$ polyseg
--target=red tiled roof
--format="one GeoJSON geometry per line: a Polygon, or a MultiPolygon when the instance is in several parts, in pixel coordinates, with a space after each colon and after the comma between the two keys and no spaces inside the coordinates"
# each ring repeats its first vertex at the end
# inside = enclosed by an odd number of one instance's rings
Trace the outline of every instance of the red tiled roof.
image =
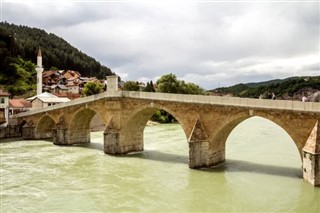
{"type": "Polygon", "coordinates": [[[67,93],[53,93],[55,96],[60,97],[67,97],[67,93]]]}
{"type": "Polygon", "coordinates": [[[54,70],[50,70],[48,71],[44,71],[42,75],[44,77],[48,77],[54,74],[58,73],[58,71],[54,70]]]}
{"type": "Polygon", "coordinates": [[[78,76],[74,76],[76,77],[71,77],[66,80],[70,81],[73,81],[79,78],[78,76]]]}
{"type": "Polygon", "coordinates": [[[9,99],[9,107],[12,108],[31,108],[32,106],[33,105],[29,102],[23,99],[9,99]]]}
{"type": "Polygon", "coordinates": [[[68,93],[63,93],[57,94],[55,93],[56,96],[61,97],[66,97],[70,99],[71,100],[78,98],[80,98],[80,94],[68,93]]]}
{"type": "Polygon", "coordinates": [[[10,96],[10,93],[4,92],[1,90],[0,91],[0,96],[10,96]]]}

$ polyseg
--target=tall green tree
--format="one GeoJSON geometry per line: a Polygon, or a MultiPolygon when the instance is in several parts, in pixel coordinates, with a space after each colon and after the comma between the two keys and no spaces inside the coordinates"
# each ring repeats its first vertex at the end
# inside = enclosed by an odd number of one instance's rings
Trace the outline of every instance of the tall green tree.
{"type": "MultiPolygon", "coordinates": [[[[160,78],[157,82],[158,90],[159,92],[168,93],[189,94],[194,94],[203,95],[205,94],[205,90],[193,83],[186,83],[185,81],[179,80],[177,79],[176,75],[175,75],[171,73],[161,76],[160,78]]],[[[165,111],[163,110],[159,110],[161,111],[158,111],[153,115],[151,119],[155,121],[157,121],[161,123],[167,123],[176,122],[176,120],[172,115],[165,111]]]]}
{"type": "Polygon", "coordinates": [[[159,80],[157,80],[158,90],[159,92],[168,93],[178,93],[179,89],[179,82],[175,74],[169,73],[171,74],[168,74],[161,76],[159,80]]]}
{"type": "Polygon", "coordinates": [[[155,92],[154,86],[152,81],[148,82],[147,83],[145,89],[142,91],[147,92],[155,92]]]}
{"type": "Polygon", "coordinates": [[[175,74],[170,73],[162,76],[161,77],[157,82],[159,92],[168,93],[187,94],[192,94],[203,95],[205,94],[205,90],[193,83],[187,83],[181,80],[178,80],[175,74]]]}

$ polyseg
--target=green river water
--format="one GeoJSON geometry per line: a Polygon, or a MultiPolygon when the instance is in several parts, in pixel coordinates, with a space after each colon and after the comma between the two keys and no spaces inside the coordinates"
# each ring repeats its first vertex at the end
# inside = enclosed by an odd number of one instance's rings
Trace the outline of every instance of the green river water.
{"type": "Polygon", "coordinates": [[[43,140],[25,141],[21,139],[9,139],[1,140],[1,212],[105,212],[311,212],[320,213],[320,188],[314,187],[302,179],[301,160],[298,151],[290,137],[282,129],[271,122],[258,117],[254,117],[243,122],[235,128],[227,140],[226,149],[226,161],[221,167],[199,170],[188,169],[188,147],[187,140],[179,124],[156,125],[146,127],[144,133],[144,142],[145,152],[123,156],[114,156],[103,154],[103,132],[91,132],[91,144],[74,146],[54,146],[52,142],[43,140]]]}

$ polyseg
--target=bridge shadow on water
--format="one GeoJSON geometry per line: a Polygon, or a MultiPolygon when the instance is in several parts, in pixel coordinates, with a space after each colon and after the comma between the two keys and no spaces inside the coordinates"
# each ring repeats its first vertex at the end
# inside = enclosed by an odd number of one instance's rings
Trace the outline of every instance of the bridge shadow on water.
{"type": "MultiPolygon", "coordinates": [[[[207,168],[198,169],[199,171],[206,172],[216,173],[228,171],[229,172],[242,172],[259,174],[263,174],[277,176],[281,176],[295,178],[302,178],[302,170],[298,168],[287,167],[285,166],[270,165],[262,164],[247,161],[232,159],[226,159],[226,161],[218,165],[207,168]]],[[[180,155],[171,153],[167,153],[157,150],[143,150],[145,151],[118,155],[112,155],[113,157],[120,158],[138,158],[146,160],[155,161],[159,161],[169,163],[183,164],[188,165],[188,155],[180,155]]],[[[103,144],[94,142],[87,144],[79,144],[74,146],[103,151],[103,144]]]]}
{"type": "MultiPolygon", "coordinates": [[[[242,172],[268,175],[288,177],[295,178],[302,178],[302,171],[301,169],[283,166],[271,165],[261,164],[240,160],[228,160],[218,165],[207,168],[198,169],[199,171],[215,173],[224,172],[228,171],[229,172],[242,172]]],[[[171,163],[175,163],[184,164],[188,165],[188,156],[174,154],[168,153],[164,153],[160,151],[154,150],[145,150],[144,152],[134,153],[126,155],[119,155],[116,157],[128,157],[141,158],[146,160],[159,161],[171,163]]]]}
{"type": "Polygon", "coordinates": [[[262,164],[246,161],[233,159],[231,160],[226,159],[226,161],[216,166],[214,166],[210,168],[205,169],[201,169],[201,171],[210,172],[226,172],[224,171],[233,172],[240,172],[270,175],[277,176],[289,177],[294,178],[302,178],[302,169],[290,167],[283,166],[262,164]]]}
{"type": "Polygon", "coordinates": [[[175,154],[170,153],[166,153],[156,150],[145,150],[142,152],[130,153],[126,155],[119,155],[119,157],[142,158],[140,159],[142,159],[154,161],[158,161],[170,163],[188,164],[188,156],[175,154]]]}
{"type": "Polygon", "coordinates": [[[104,150],[103,145],[102,143],[94,142],[89,142],[91,143],[79,144],[75,144],[71,146],[75,147],[79,147],[89,149],[102,151],[104,150]]]}

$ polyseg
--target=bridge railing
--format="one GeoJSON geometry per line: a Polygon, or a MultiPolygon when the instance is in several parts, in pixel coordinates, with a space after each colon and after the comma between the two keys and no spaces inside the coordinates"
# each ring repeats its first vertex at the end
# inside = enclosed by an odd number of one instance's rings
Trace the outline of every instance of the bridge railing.
{"type": "Polygon", "coordinates": [[[247,98],[229,97],[213,96],[191,95],[164,93],[141,92],[123,91],[114,91],[110,92],[106,92],[82,98],[52,106],[27,112],[20,113],[15,116],[20,117],[58,109],[71,106],[86,104],[90,102],[106,98],[119,98],[123,97],[153,100],[159,100],[179,102],[193,103],[208,104],[220,105],[237,106],[255,108],[280,109],[286,110],[301,111],[316,112],[320,112],[320,103],[312,102],[304,102],[284,100],[257,99],[247,98]]]}
{"type": "Polygon", "coordinates": [[[90,96],[76,99],[71,101],[66,102],[55,105],[49,106],[44,108],[33,110],[27,112],[23,112],[15,115],[12,117],[21,117],[25,116],[39,113],[44,112],[50,111],[67,107],[72,106],[80,105],[84,104],[101,99],[106,98],[114,98],[118,97],[118,98],[122,97],[122,92],[120,91],[114,91],[112,92],[105,92],[90,96]]]}
{"type": "Polygon", "coordinates": [[[192,95],[173,94],[167,93],[158,93],[138,92],[122,91],[122,97],[137,98],[155,100],[161,100],[172,101],[193,103],[214,104],[219,105],[238,106],[245,107],[262,108],[279,109],[299,111],[309,111],[320,112],[320,103],[312,102],[304,102],[285,100],[256,99],[248,98],[230,97],[214,96],[192,95]]]}

